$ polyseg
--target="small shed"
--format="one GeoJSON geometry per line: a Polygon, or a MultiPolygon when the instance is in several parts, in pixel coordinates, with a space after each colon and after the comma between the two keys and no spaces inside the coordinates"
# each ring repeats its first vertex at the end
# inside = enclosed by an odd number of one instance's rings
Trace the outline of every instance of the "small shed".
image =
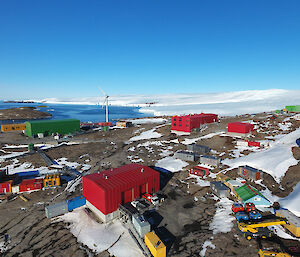
{"type": "Polygon", "coordinates": [[[206,154],[210,152],[211,148],[208,147],[208,146],[196,144],[197,143],[192,143],[194,144],[187,145],[187,150],[194,153],[199,154],[206,154]]]}
{"type": "Polygon", "coordinates": [[[222,182],[218,181],[213,181],[215,182],[211,182],[210,185],[212,192],[217,195],[217,196],[221,198],[224,197],[229,197],[230,193],[230,189],[225,185],[222,182]]]}
{"type": "Polygon", "coordinates": [[[21,124],[2,124],[1,126],[1,130],[2,132],[15,131],[20,131],[25,130],[25,124],[23,123],[21,124]]]}
{"type": "Polygon", "coordinates": [[[116,121],[116,126],[119,127],[124,127],[122,128],[131,127],[133,126],[133,123],[129,121],[118,121],[117,123],[116,121]]]}
{"type": "Polygon", "coordinates": [[[217,167],[220,165],[221,161],[221,159],[219,157],[206,155],[202,155],[201,157],[200,155],[200,163],[202,164],[209,165],[217,167]]]}
{"type": "Polygon", "coordinates": [[[191,152],[185,151],[177,151],[174,156],[179,159],[186,161],[194,162],[198,160],[199,159],[199,155],[196,154],[191,152]]]}
{"type": "Polygon", "coordinates": [[[299,237],[300,237],[300,218],[298,217],[290,211],[286,209],[278,209],[280,210],[276,210],[276,216],[282,217],[287,219],[287,220],[289,224],[284,224],[283,226],[291,232],[294,236],[299,237]]]}
{"type": "Polygon", "coordinates": [[[228,123],[228,134],[232,135],[245,136],[249,135],[254,129],[254,125],[249,123],[238,122],[234,122],[232,123],[228,123]]]}
{"type": "Polygon", "coordinates": [[[257,147],[261,147],[261,143],[257,141],[250,141],[246,139],[246,141],[248,144],[248,146],[257,147]]]}
{"type": "Polygon", "coordinates": [[[41,190],[43,185],[43,179],[25,179],[20,183],[19,188],[19,192],[23,192],[32,191],[41,190]]]}
{"type": "Polygon", "coordinates": [[[144,238],[145,234],[151,231],[151,227],[150,223],[146,220],[145,219],[143,215],[134,214],[133,216],[132,214],[132,222],[133,226],[141,238],[144,238]]]}
{"type": "Polygon", "coordinates": [[[242,176],[243,177],[252,181],[254,181],[259,180],[263,178],[263,171],[246,165],[244,166],[240,166],[238,169],[238,175],[242,176]]]}
{"type": "Polygon", "coordinates": [[[237,197],[242,203],[246,203],[250,202],[255,204],[257,206],[269,207],[271,204],[269,200],[264,196],[255,188],[248,184],[246,184],[242,186],[233,190],[236,192],[234,193],[237,197]]]}
{"type": "Polygon", "coordinates": [[[210,174],[210,169],[206,167],[200,166],[194,166],[194,167],[190,169],[190,174],[192,175],[196,175],[202,177],[206,176],[210,174]]]}

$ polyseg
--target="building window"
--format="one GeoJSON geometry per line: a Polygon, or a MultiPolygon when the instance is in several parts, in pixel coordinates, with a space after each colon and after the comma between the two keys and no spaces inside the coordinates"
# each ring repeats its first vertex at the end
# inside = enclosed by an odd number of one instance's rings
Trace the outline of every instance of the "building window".
{"type": "Polygon", "coordinates": [[[179,117],[179,121],[182,121],[181,117],[180,119],[179,117]]]}
{"type": "Polygon", "coordinates": [[[173,123],[173,126],[176,126],[176,123],[173,123]]]}
{"type": "Polygon", "coordinates": [[[175,121],[176,121],[176,118],[172,119],[175,121]]]}

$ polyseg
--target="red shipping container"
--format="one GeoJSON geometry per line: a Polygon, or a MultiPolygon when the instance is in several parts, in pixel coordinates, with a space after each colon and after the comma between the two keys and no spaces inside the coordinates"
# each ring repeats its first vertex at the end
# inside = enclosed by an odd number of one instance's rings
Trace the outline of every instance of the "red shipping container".
{"type": "Polygon", "coordinates": [[[25,179],[20,183],[19,188],[19,192],[24,192],[29,191],[38,190],[42,189],[43,181],[43,179],[25,179]]]}
{"type": "Polygon", "coordinates": [[[117,210],[120,204],[124,204],[142,196],[143,193],[154,193],[158,191],[160,186],[160,173],[146,166],[135,164],[129,164],[118,168],[104,171],[84,176],[82,181],[83,185],[83,196],[93,205],[105,215],[109,214],[117,210]]]}
{"type": "Polygon", "coordinates": [[[248,142],[248,146],[260,147],[261,143],[260,145],[260,142],[248,141],[247,141],[248,142]]]}
{"type": "Polygon", "coordinates": [[[249,123],[235,122],[231,123],[228,123],[228,132],[234,133],[247,134],[254,130],[254,125],[249,123]]]}
{"type": "Polygon", "coordinates": [[[200,166],[196,166],[191,169],[190,170],[190,174],[195,175],[202,177],[206,175],[209,175],[210,172],[208,168],[200,166]]]}
{"type": "Polygon", "coordinates": [[[191,132],[192,129],[196,128],[200,128],[200,126],[204,124],[209,123],[217,122],[218,120],[218,115],[214,114],[208,114],[203,113],[199,114],[192,114],[184,116],[173,116],[171,120],[171,130],[177,131],[190,132],[191,132]]]}
{"type": "Polygon", "coordinates": [[[12,190],[12,186],[13,180],[11,180],[4,182],[0,183],[0,192],[1,194],[10,193],[12,190]]]}

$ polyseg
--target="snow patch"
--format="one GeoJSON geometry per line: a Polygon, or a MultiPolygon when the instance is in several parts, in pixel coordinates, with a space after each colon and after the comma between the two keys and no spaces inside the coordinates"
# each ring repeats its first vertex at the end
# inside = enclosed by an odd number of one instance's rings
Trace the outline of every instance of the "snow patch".
{"type": "Polygon", "coordinates": [[[158,138],[162,136],[163,135],[157,132],[155,132],[156,128],[146,131],[142,132],[140,135],[136,136],[133,137],[129,139],[130,142],[142,140],[156,138],[158,138]]]}
{"type": "Polygon", "coordinates": [[[274,178],[277,183],[280,183],[281,178],[284,176],[289,167],[298,163],[298,161],[293,156],[292,151],[292,147],[296,145],[295,140],[300,137],[300,128],[288,134],[284,135],[279,139],[274,142],[270,143],[270,148],[262,150],[254,153],[250,153],[249,155],[233,159],[227,159],[223,160],[223,164],[230,166],[232,168],[236,168],[239,166],[246,165],[251,166],[255,168],[260,169],[269,174],[274,178]]]}
{"type": "Polygon", "coordinates": [[[230,232],[233,226],[232,220],[233,221],[236,219],[231,215],[232,211],[231,209],[233,202],[227,198],[221,198],[219,202],[216,203],[216,208],[217,206],[216,212],[210,225],[210,230],[213,230],[213,234],[230,232]]]}
{"type": "Polygon", "coordinates": [[[163,168],[168,170],[172,172],[176,172],[181,170],[185,167],[189,165],[187,162],[177,159],[173,156],[171,157],[166,157],[158,161],[155,165],[155,166],[163,168]]]}
{"type": "Polygon", "coordinates": [[[205,257],[205,254],[208,247],[213,248],[211,249],[215,249],[217,247],[213,244],[212,243],[212,242],[208,240],[207,240],[203,243],[202,248],[202,249],[199,254],[201,255],[199,256],[205,257]]]}
{"type": "Polygon", "coordinates": [[[127,231],[118,220],[114,221],[113,223],[107,224],[99,224],[88,215],[83,207],[80,207],[72,212],[65,214],[57,219],[57,221],[62,221],[70,224],[68,227],[73,235],[77,237],[77,241],[82,243],[86,245],[97,254],[102,252],[106,250],[112,255],[118,257],[129,257],[127,256],[143,257],[142,253],[127,231]]]}

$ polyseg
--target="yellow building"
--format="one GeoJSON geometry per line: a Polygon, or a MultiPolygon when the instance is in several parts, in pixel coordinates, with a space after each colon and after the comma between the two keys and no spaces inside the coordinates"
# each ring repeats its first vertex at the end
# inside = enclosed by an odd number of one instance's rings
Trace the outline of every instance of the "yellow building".
{"type": "Polygon", "coordinates": [[[3,132],[14,131],[18,131],[25,130],[25,122],[24,124],[22,123],[20,124],[2,124],[1,127],[1,131],[3,132]]]}
{"type": "Polygon", "coordinates": [[[43,183],[45,188],[52,187],[60,186],[60,182],[61,183],[59,174],[49,174],[44,178],[43,183]]]}
{"type": "Polygon", "coordinates": [[[164,244],[157,235],[153,232],[149,232],[145,234],[145,238],[144,238],[146,246],[147,246],[153,256],[154,257],[165,257],[166,255],[166,247],[164,244]]]}
{"type": "Polygon", "coordinates": [[[133,126],[132,122],[128,121],[118,121],[117,123],[116,121],[116,126],[119,127],[124,127],[122,128],[131,127],[133,126]]]}
{"type": "Polygon", "coordinates": [[[284,209],[280,209],[276,211],[276,216],[282,217],[287,219],[287,220],[289,224],[284,224],[283,226],[293,234],[294,236],[299,237],[300,237],[300,218],[298,217],[288,210],[284,209]]]}
{"type": "Polygon", "coordinates": [[[216,175],[216,180],[218,181],[225,182],[226,180],[230,180],[232,179],[228,176],[222,173],[220,173],[216,175]]]}

